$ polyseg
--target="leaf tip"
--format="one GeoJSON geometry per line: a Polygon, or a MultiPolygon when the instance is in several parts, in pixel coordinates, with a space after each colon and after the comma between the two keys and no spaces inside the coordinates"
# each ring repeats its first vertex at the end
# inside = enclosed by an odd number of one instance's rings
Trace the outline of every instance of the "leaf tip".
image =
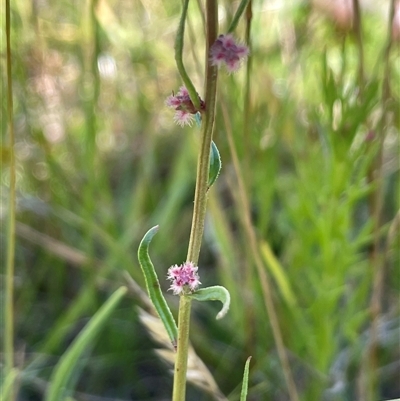
{"type": "Polygon", "coordinates": [[[227,307],[224,305],[223,309],[217,314],[216,319],[219,320],[223,318],[227,313],[229,309],[229,304],[227,307]]]}
{"type": "Polygon", "coordinates": [[[219,313],[217,314],[216,319],[220,319],[224,317],[227,313],[229,309],[230,303],[230,297],[229,293],[227,289],[221,286],[214,286],[210,287],[206,287],[199,290],[189,295],[199,301],[205,301],[218,300],[222,302],[223,306],[219,313]]]}

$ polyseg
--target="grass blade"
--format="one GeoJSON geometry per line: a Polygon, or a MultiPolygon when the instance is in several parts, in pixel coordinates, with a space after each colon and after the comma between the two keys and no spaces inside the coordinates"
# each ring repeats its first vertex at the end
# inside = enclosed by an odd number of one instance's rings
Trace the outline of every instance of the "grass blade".
{"type": "Polygon", "coordinates": [[[251,357],[252,356],[248,357],[248,358],[246,362],[244,371],[242,388],[241,392],[240,401],[246,401],[248,389],[248,384],[249,368],[251,357]]]}
{"type": "Polygon", "coordinates": [[[17,378],[19,372],[18,369],[14,368],[9,371],[7,375],[5,375],[4,380],[1,384],[0,391],[0,401],[9,401],[13,395],[14,384],[17,378]]]}
{"type": "Polygon", "coordinates": [[[275,279],[281,293],[288,305],[292,307],[296,306],[297,302],[293,291],[290,285],[290,282],[286,273],[284,269],[281,265],[278,260],[273,253],[268,243],[263,240],[260,245],[261,254],[266,264],[269,268],[271,273],[275,279]]]}
{"type": "Polygon", "coordinates": [[[75,367],[81,355],[90,344],[92,344],[96,336],[120,301],[127,291],[127,287],[121,287],[113,293],[113,294],[97,312],[81,332],[61,358],[54,370],[48,391],[47,390],[45,401],[62,401],[64,398],[64,394],[75,367]]]}

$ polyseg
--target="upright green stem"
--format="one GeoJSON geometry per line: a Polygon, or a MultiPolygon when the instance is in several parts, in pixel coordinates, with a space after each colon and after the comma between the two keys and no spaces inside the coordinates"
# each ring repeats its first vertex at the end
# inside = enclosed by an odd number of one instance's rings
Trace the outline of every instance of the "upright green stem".
{"type": "Polygon", "coordinates": [[[86,251],[92,261],[94,256],[93,226],[96,212],[96,208],[98,179],[95,168],[96,160],[96,139],[98,127],[97,110],[98,99],[100,94],[99,75],[97,65],[97,61],[100,48],[98,22],[95,15],[95,11],[98,0],[86,0],[85,7],[85,13],[82,20],[82,24],[84,28],[84,39],[82,43],[83,65],[84,75],[83,73],[84,98],[83,104],[85,115],[86,130],[85,141],[85,151],[84,166],[87,182],[82,193],[84,212],[86,216],[86,221],[90,222],[85,229],[85,241],[86,251]]]}
{"type": "Polygon", "coordinates": [[[249,1],[250,0],[242,0],[238,8],[230,25],[228,29],[228,33],[232,33],[236,28],[241,17],[249,1]]]}
{"type": "MultiPolygon", "coordinates": [[[[251,178],[251,175],[246,175],[252,171],[250,167],[250,160],[252,137],[253,131],[251,125],[251,83],[252,57],[249,57],[246,62],[245,83],[243,105],[243,127],[244,159],[242,163],[243,167],[242,171],[245,175],[244,179],[246,180],[251,178]]],[[[247,312],[245,316],[245,323],[247,328],[246,333],[246,338],[245,342],[246,346],[246,351],[249,355],[251,353],[254,345],[256,330],[255,310],[251,306],[253,300],[251,296],[245,298],[247,312]]],[[[251,27],[253,14],[252,13],[252,0],[250,0],[247,5],[245,20],[246,24],[245,29],[245,40],[251,54],[251,27]]],[[[251,294],[251,289],[253,277],[253,269],[249,265],[244,271],[244,283],[246,290],[251,294]]],[[[249,260],[252,258],[251,250],[247,249],[249,260]]]]}
{"type": "MultiPolygon", "coordinates": [[[[203,234],[206,210],[207,190],[209,167],[209,161],[215,115],[217,76],[217,67],[213,66],[208,62],[206,67],[205,98],[206,110],[203,114],[203,123],[202,127],[200,151],[198,157],[196,184],[194,204],[194,208],[187,260],[197,263],[203,234]]],[[[207,40],[206,57],[208,61],[209,49],[217,38],[218,21],[217,0],[207,0],[206,5],[207,31],[207,40]]]]}
{"type": "Polygon", "coordinates": [[[185,401],[188,354],[190,320],[191,308],[191,298],[184,295],[180,297],[178,321],[178,335],[176,360],[174,370],[173,401],[185,401]]]}
{"type": "MultiPolygon", "coordinates": [[[[14,135],[13,112],[13,103],[11,59],[10,17],[10,0],[6,0],[6,53],[7,75],[7,94],[9,137],[10,165],[10,174],[9,211],[7,241],[7,252],[5,298],[5,312],[4,349],[5,377],[9,377],[12,371],[14,363],[14,346],[13,339],[14,333],[13,318],[14,312],[13,307],[14,289],[13,285],[14,273],[15,245],[15,188],[16,184],[15,163],[14,144],[15,140],[14,135]]],[[[10,400],[14,400],[15,394],[11,390],[10,400]]]]}
{"type": "Polygon", "coordinates": [[[199,97],[191,80],[187,73],[183,63],[183,51],[184,37],[185,25],[188,7],[189,0],[183,0],[183,7],[181,17],[179,24],[175,42],[175,58],[178,70],[185,85],[188,91],[191,100],[196,109],[200,110],[200,101],[199,97]]]}
{"type": "MultiPolygon", "coordinates": [[[[217,68],[209,64],[209,49],[217,38],[218,30],[218,15],[217,0],[206,0],[206,7],[207,34],[206,41],[206,56],[207,64],[206,68],[205,97],[206,110],[203,114],[203,122],[202,126],[200,150],[198,158],[196,184],[193,216],[187,258],[187,260],[197,264],[203,235],[207,201],[207,190],[210,150],[211,146],[215,114],[217,78],[217,68]]],[[[190,298],[181,295],[179,307],[177,352],[174,376],[173,401],[185,401],[188,349],[191,302],[190,298]]]]}

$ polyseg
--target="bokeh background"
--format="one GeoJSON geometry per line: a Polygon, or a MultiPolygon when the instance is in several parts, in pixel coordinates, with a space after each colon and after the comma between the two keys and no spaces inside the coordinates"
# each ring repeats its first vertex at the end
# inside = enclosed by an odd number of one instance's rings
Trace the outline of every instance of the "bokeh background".
{"type": "MultiPolygon", "coordinates": [[[[201,368],[188,385],[188,401],[238,400],[245,359],[252,355],[248,401],[281,401],[289,399],[252,250],[245,215],[250,214],[259,256],[268,277],[274,306],[297,389],[302,401],[373,401],[400,398],[399,299],[399,64],[400,14],[390,1],[304,1],[252,0],[252,14],[245,14],[234,35],[251,46],[250,62],[232,76],[220,71],[214,141],[221,152],[223,171],[210,192],[204,240],[199,264],[202,285],[224,284],[233,296],[230,312],[221,322],[214,319],[219,305],[209,303],[193,304],[191,342],[221,391],[198,387],[203,375],[201,368]]],[[[139,241],[150,227],[159,223],[161,229],[151,244],[151,255],[165,292],[169,284],[164,280],[168,266],[185,261],[191,222],[199,130],[197,126],[181,128],[173,123],[173,112],[164,105],[165,99],[182,85],[174,60],[174,41],[181,5],[181,1],[140,0],[15,0],[11,3],[14,109],[17,169],[17,238],[15,282],[15,355],[20,374],[18,401],[42,401],[54,367],[63,352],[114,289],[125,283],[124,270],[144,289],[144,282],[136,256],[139,241]]],[[[160,401],[171,400],[172,378],[169,360],[155,351],[166,348],[139,318],[137,306],[145,307],[143,300],[132,289],[81,360],[70,396],[75,401],[160,401]]],[[[203,96],[205,48],[204,44],[203,1],[192,0],[186,28],[184,62],[199,92],[203,96]]],[[[5,261],[9,169],[7,145],[5,43],[4,28],[1,34],[2,73],[1,264],[5,261]]],[[[239,2],[219,0],[220,33],[226,29],[239,2]]],[[[166,292],[167,299],[176,316],[177,298],[166,292]]]]}

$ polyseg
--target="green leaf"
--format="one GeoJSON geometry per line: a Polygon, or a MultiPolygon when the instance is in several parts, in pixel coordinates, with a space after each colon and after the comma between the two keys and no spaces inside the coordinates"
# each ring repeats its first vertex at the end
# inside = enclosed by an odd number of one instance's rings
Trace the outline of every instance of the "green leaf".
{"type": "Polygon", "coordinates": [[[18,369],[14,368],[9,371],[7,375],[5,375],[4,380],[1,385],[0,390],[0,401],[6,401],[11,399],[12,392],[19,373],[18,369]]]}
{"type": "Polygon", "coordinates": [[[92,345],[97,334],[107,321],[111,314],[127,291],[127,287],[121,287],[112,294],[112,295],[95,314],[62,356],[54,369],[45,399],[47,401],[63,401],[65,398],[65,392],[72,375],[80,357],[88,347],[92,345]]]}
{"type": "Polygon", "coordinates": [[[185,25],[189,1],[190,0],[184,0],[183,3],[182,12],[176,36],[175,43],[175,58],[178,70],[185,85],[188,91],[191,100],[196,109],[200,111],[200,100],[194,86],[187,73],[183,63],[183,52],[185,25]]]}
{"type": "Polygon", "coordinates": [[[221,310],[215,318],[220,319],[225,316],[229,309],[230,303],[230,295],[227,289],[221,286],[213,286],[209,287],[200,289],[195,292],[191,294],[186,294],[190,297],[199,301],[212,301],[217,300],[222,302],[223,306],[221,310]]]}
{"type": "Polygon", "coordinates": [[[155,226],[148,231],[143,238],[139,246],[138,253],[138,257],[141,268],[145,278],[146,286],[149,296],[159,316],[162,321],[172,343],[176,350],[178,332],[175,320],[161,291],[160,285],[158,280],[157,275],[148,253],[149,246],[152,239],[158,230],[159,226],[155,226]]]}
{"type": "Polygon", "coordinates": [[[246,401],[248,389],[248,383],[249,369],[250,361],[252,357],[250,355],[247,359],[245,366],[243,378],[242,390],[241,391],[240,401],[246,401]]]}
{"type": "Polygon", "coordinates": [[[210,163],[209,172],[208,185],[208,189],[211,187],[218,177],[219,176],[222,164],[221,161],[220,154],[216,145],[212,140],[212,142],[210,152],[210,163]]]}

